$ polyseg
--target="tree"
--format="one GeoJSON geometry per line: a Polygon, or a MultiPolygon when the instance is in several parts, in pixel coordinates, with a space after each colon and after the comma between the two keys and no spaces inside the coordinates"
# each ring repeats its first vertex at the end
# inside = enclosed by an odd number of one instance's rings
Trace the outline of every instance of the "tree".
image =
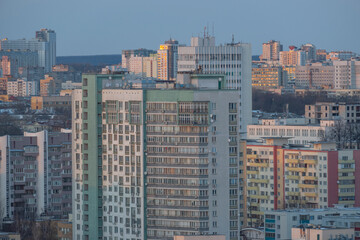
{"type": "Polygon", "coordinates": [[[331,128],[322,136],[322,140],[325,141],[331,141],[336,143],[337,149],[348,149],[346,148],[355,149],[353,148],[359,149],[360,147],[360,124],[358,123],[349,123],[343,120],[337,120],[331,128]]]}

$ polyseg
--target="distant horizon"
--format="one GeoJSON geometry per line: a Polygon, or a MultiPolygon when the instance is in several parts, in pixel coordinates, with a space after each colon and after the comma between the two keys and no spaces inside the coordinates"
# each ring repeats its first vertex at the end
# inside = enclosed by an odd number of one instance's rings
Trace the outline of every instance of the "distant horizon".
{"type": "Polygon", "coordinates": [[[360,0],[341,1],[335,0],[277,0],[273,1],[263,0],[225,0],[221,2],[214,0],[203,0],[193,1],[189,0],[177,1],[158,0],[154,1],[139,0],[129,1],[107,0],[103,1],[89,0],[80,0],[76,1],[64,0],[60,3],[46,0],[20,0],[16,1],[6,0],[0,0],[0,38],[17,39],[25,38],[30,39],[34,37],[36,31],[42,28],[53,29],[57,35],[57,56],[111,55],[120,54],[123,49],[136,49],[141,48],[158,49],[160,44],[171,37],[183,44],[189,45],[191,36],[202,36],[205,25],[212,35],[214,26],[214,34],[217,44],[231,42],[232,35],[235,34],[235,42],[243,42],[250,43],[252,47],[252,55],[261,55],[263,43],[273,39],[281,42],[286,50],[289,45],[301,46],[301,44],[312,43],[319,49],[325,49],[329,51],[350,51],[360,54],[360,29],[357,25],[360,21],[360,0]]]}

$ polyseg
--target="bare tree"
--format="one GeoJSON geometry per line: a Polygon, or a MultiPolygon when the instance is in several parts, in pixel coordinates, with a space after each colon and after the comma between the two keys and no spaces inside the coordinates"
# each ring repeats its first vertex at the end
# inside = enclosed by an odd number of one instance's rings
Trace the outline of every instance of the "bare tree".
{"type": "Polygon", "coordinates": [[[348,149],[346,148],[355,149],[353,148],[359,149],[360,147],[360,124],[358,123],[349,123],[343,120],[337,120],[331,128],[321,137],[323,141],[331,141],[335,142],[338,149],[348,149]]]}

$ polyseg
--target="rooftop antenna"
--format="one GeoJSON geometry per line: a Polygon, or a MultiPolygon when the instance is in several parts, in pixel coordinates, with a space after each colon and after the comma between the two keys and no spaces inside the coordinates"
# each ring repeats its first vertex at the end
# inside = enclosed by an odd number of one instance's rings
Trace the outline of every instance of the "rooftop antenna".
{"type": "Polygon", "coordinates": [[[232,44],[236,43],[235,42],[234,38],[234,34],[232,34],[232,44]]]}
{"type": "Polygon", "coordinates": [[[207,37],[209,37],[209,22],[207,22],[207,37]]]}
{"type": "Polygon", "coordinates": [[[206,36],[206,25],[204,28],[204,40],[206,36]]]}
{"type": "Polygon", "coordinates": [[[215,36],[214,33],[214,21],[212,24],[212,36],[214,37],[215,36]]]}

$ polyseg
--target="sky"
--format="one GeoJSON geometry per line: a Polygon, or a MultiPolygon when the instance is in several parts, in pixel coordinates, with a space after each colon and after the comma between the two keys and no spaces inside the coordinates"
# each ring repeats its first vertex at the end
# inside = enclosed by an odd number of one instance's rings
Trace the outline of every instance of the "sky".
{"type": "Polygon", "coordinates": [[[231,42],[233,33],[236,42],[244,42],[251,43],[253,56],[261,54],[262,48],[262,43],[272,39],[280,41],[286,50],[291,45],[299,46],[306,43],[314,43],[318,49],[337,50],[348,50],[360,54],[360,0],[175,0],[37,0],[0,0],[0,38],[18,39],[23,38],[34,38],[36,29],[49,28],[55,30],[57,35],[57,56],[93,55],[98,54],[120,54],[123,49],[135,49],[139,48],[158,49],[159,45],[170,38],[177,39],[180,43],[189,45],[191,36],[202,36],[206,25],[211,35],[213,27],[217,44],[231,42]]]}

